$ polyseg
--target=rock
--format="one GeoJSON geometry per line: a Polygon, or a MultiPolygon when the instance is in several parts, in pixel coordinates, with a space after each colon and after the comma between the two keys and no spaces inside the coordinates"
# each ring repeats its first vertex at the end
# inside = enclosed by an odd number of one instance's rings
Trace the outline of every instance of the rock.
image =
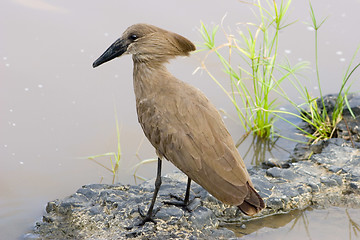
{"type": "Polygon", "coordinates": [[[319,141],[318,143],[310,145],[302,143],[300,143],[296,144],[294,149],[290,157],[291,162],[296,162],[304,160],[308,160],[311,156],[313,154],[321,153],[323,148],[327,145],[327,142],[325,141],[319,141]]]}
{"type": "Polygon", "coordinates": [[[360,185],[357,183],[351,182],[349,185],[350,188],[356,190],[360,189],[360,185]]]}
{"type": "Polygon", "coordinates": [[[226,228],[222,228],[218,229],[214,229],[210,230],[211,234],[211,237],[214,239],[226,239],[233,238],[235,237],[235,233],[232,231],[226,228]]]}
{"type": "Polygon", "coordinates": [[[320,191],[320,186],[319,185],[315,183],[310,182],[307,184],[310,188],[311,187],[312,192],[316,192],[320,191]]]}
{"type": "MultiPolygon", "coordinates": [[[[160,209],[154,217],[158,224],[148,223],[141,227],[134,225],[140,222],[138,207],[145,208],[151,199],[153,187],[149,187],[153,180],[137,186],[122,185],[94,184],[84,186],[75,193],[63,199],[49,202],[46,208],[47,213],[41,222],[36,223],[33,232],[23,236],[28,239],[34,239],[34,237],[63,239],[70,238],[115,239],[124,238],[135,238],[178,239],[223,239],[235,237],[234,233],[227,229],[217,229],[219,224],[229,222],[238,222],[240,227],[243,221],[248,221],[253,218],[240,214],[237,208],[224,205],[205,191],[202,187],[195,183],[193,184],[191,198],[194,205],[191,212],[175,206],[166,205],[162,202],[170,200],[170,194],[182,196],[186,187],[186,176],[181,173],[174,173],[163,177],[163,182],[155,207],[160,209]]],[[[359,171],[360,153],[358,149],[346,147],[340,147],[332,141],[325,144],[320,154],[313,154],[310,160],[304,160],[289,164],[289,168],[272,167],[267,169],[258,169],[249,171],[254,184],[265,201],[267,207],[254,218],[263,217],[277,213],[282,213],[297,209],[304,209],[310,205],[325,206],[331,205],[353,207],[360,207],[360,190],[359,171]]]]}
{"type": "Polygon", "coordinates": [[[171,220],[173,221],[177,221],[181,219],[184,215],[184,211],[183,211],[179,208],[175,206],[165,206],[167,207],[162,207],[156,214],[156,218],[157,218],[161,219],[165,221],[169,221],[171,220]]]}
{"type": "Polygon", "coordinates": [[[86,197],[86,198],[90,199],[96,196],[98,193],[88,188],[81,188],[79,189],[78,189],[76,193],[79,194],[80,194],[86,197]]]}
{"type": "Polygon", "coordinates": [[[266,204],[267,207],[272,209],[276,211],[283,210],[284,210],[284,204],[282,200],[283,199],[281,199],[277,197],[271,197],[267,199],[266,204]]]}
{"type": "Polygon", "coordinates": [[[336,186],[337,184],[336,180],[334,179],[333,179],[326,177],[321,177],[320,180],[320,182],[324,184],[325,186],[329,187],[336,186]]]}
{"type": "Polygon", "coordinates": [[[288,161],[284,160],[282,160],[274,158],[270,158],[266,160],[262,163],[262,166],[265,168],[279,167],[280,168],[288,168],[290,167],[290,163],[288,161]]]}
{"type": "Polygon", "coordinates": [[[337,166],[330,166],[329,169],[329,171],[336,173],[340,173],[343,169],[341,167],[337,166]]]}
{"type": "Polygon", "coordinates": [[[188,210],[192,212],[193,211],[199,206],[201,205],[201,200],[198,198],[194,198],[194,199],[190,201],[187,207],[188,210]]]}
{"type": "Polygon", "coordinates": [[[283,169],[276,167],[272,167],[274,168],[271,168],[266,171],[266,175],[275,178],[281,178],[287,180],[293,180],[298,176],[292,170],[288,169],[283,169]]]}
{"type": "Polygon", "coordinates": [[[193,223],[191,224],[197,228],[197,229],[201,229],[206,227],[209,226],[217,227],[218,225],[218,221],[215,215],[210,209],[203,207],[198,207],[196,210],[190,213],[190,217],[189,220],[193,223]]]}

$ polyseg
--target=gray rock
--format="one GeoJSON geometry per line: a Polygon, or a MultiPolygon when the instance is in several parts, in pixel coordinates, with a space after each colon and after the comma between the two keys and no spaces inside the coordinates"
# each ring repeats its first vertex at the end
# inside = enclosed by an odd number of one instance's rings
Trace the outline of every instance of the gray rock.
{"type": "Polygon", "coordinates": [[[354,190],[356,190],[360,189],[360,187],[359,183],[351,182],[350,184],[349,182],[349,187],[354,190]]]}
{"type": "MultiPolygon", "coordinates": [[[[233,231],[217,228],[221,222],[238,222],[241,227],[243,220],[248,221],[252,219],[239,213],[237,208],[224,205],[195,183],[193,184],[191,198],[195,207],[192,212],[173,206],[163,205],[163,202],[171,200],[170,193],[182,196],[186,187],[186,176],[180,173],[175,173],[162,178],[165,184],[161,187],[155,207],[160,209],[154,217],[158,224],[148,223],[141,227],[136,227],[135,224],[140,222],[138,206],[144,209],[151,200],[153,188],[150,184],[151,180],[138,186],[130,186],[99,184],[86,185],[74,194],[66,198],[49,202],[46,208],[47,213],[41,222],[37,223],[32,233],[27,235],[31,239],[34,235],[43,238],[55,238],[59,239],[74,238],[108,239],[131,238],[170,239],[208,239],[231,238],[235,236],[233,231]]],[[[320,154],[314,154],[311,160],[302,161],[290,164],[286,169],[275,167],[267,169],[258,169],[250,171],[253,182],[260,194],[264,199],[267,207],[255,217],[262,217],[276,213],[288,212],[294,209],[303,209],[313,204],[320,206],[336,205],[351,207],[360,207],[360,198],[358,193],[360,188],[358,164],[360,160],[360,152],[356,149],[345,147],[336,148],[336,144],[328,144],[320,154]],[[347,171],[339,171],[335,169],[347,169],[347,171]],[[348,184],[343,183],[355,178],[348,184]],[[335,148],[336,152],[330,149],[335,148]]]]}
{"type": "Polygon", "coordinates": [[[274,158],[270,158],[266,160],[262,163],[262,164],[264,168],[266,168],[271,167],[269,168],[275,167],[284,168],[288,168],[290,167],[290,163],[286,160],[282,160],[274,158]]]}
{"type": "Polygon", "coordinates": [[[321,183],[322,183],[327,187],[337,186],[338,185],[335,179],[333,179],[323,176],[325,177],[321,177],[320,179],[321,183]]]}
{"type": "Polygon", "coordinates": [[[211,237],[213,237],[215,239],[227,239],[235,237],[235,233],[232,231],[226,228],[220,228],[218,229],[212,229],[211,232],[211,237]]]}
{"type": "Polygon", "coordinates": [[[312,192],[316,192],[320,191],[320,186],[317,184],[311,182],[310,181],[307,185],[311,187],[312,191],[312,192]]]}
{"type": "Polygon", "coordinates": [[[272,209],[276,211],[283,210],[284,210],[284,204],[282,200],[283,199],[281,199],[277,197],[271,197],[267,199],[266,204],[267,207],[272,209]]]}
{"type": "Polygon", "coordinates": [[[165,206],[167,207],[163,207],[155,214],[156,218],[163,219],[161,220],[168,221],[172,219],[178,220],[182,218],[184,215],[184,211],[179,208],[175,206],[165,206]]]}
{"type": "Polygon", "coordinates": [[[283,169],[276,167],[272,167],[274,168],[271,168],[266,171],[266,175],[275,178],[280,178],[288,180],[293,180],[298,176],[292,170],[288,169],[283,169]]]}
{"type": "Polygon", "coordinates": [[[198,198],[193,198],[195,199],[191,200],[187,207],[187,208],[189,211],[193,211],[198,207],[201,205],[201,200],[198,198]]]}
{"type": "Polygon", "coordinates": [[[329,169],[329,171],[336,173],[340,173],[338,172],[342,171],[342,168],[337,166],[330,166],[329,169]]]}
{"type": "Polygon", "coordinates": [[[89,188],[81,188],[79,189],[78,189],[76,193],[79,194],[83,195],[84,196],[89,199],[94,198],[98,193],[94,191],[89,188]]]}
{"type": "Polygon", "coordinates": [[[217,227],[218,225],[218,221],[215,215],[210,209],[203,207],[198,207],[195,211],[191,212],[189,220],[192,222],[193,226],[194,226],[198,229],[201,229],[207,226],[212,226],[217,227]]]}

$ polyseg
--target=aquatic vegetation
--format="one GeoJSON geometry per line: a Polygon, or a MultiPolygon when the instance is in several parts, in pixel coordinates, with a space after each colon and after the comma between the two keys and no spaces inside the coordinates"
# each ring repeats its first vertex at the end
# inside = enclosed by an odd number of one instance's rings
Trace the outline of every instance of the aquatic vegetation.
{"type": "MultiPolygon", "coordinates": [[[[360,63],[352,67],[356,56],[360,48],[360,46],[356,49],[343,77],[341,86],[336,98],[335,103],[331,112],[328,111],[322,91],[320,76],[318,52],[318,32],[320,28],[326,20],[328,18],[324,18],[319,24],[315,16],[314,10],[310,1],[310,14],[312,22],[310,26],[314,29],[315,58],[316,78],[319,91],[319,97],[314,97],[310,95],[308,90],[298,79],[292,72],[290,68],[284,65],[280,67],[287,72],[292,74],[294,78],[289,78],[290,81],[305,102],[301,104],[296,104],[290,97],[286,95],[285,91],[282,91],[282,96],[295,107],[298,113],[297,117],[299,117],[302,121],[306,122],[312,131],[306,131],[288,121],[287,122],[293,125],[297,128],[313,143],[334,137],[337,124],[343,119],[343,111],[346,105],[353,117],[355,117],[349,105],[347,98],[351,85],[347,85],[348,81],[353,73],[360,65],[360,63]]],[[[293,113],[283,112],[282,113],[294,115],[293,113]]],[[[282,119],[286,121],[283,117],[282,119]]]]}
{"type": "MultiPolygon", "coordinates": [[[[291,1],[288,1],[285,5],[282,1],[279,7],[274,1],[273,5],[267,0],[267,4],[273,8],[269,10],[261,5],[261,1],[257,1],[255,5],[259,11],[258,16],[261,23],[242,23],[246,30],[245,32],[239,31],[240,38],[238,39],[233,35],[228,33],[222,28],[228,42],[218,46],[215,43],[215,36],[220,26],[216,26],[210,30],[202,22],[200,31],[204,42],[200,47],[204,50],[210,50],[204,59],[201,66],[228,96],[235,107],[239,118],[245,130],[252,132],[256,135],[261,137],[268,138],[274,131],[274,121],[277,119],[273,112],[278,106],[277,99],[271,99],[271,93],[276,92],[279,86],[290,74],[277,78],[275,76],[277,65],[279,38],[279,32],[293,23],[285,23],[285,18],[291,1]],[[214,77],[206,66],[205,61],[209,54],[215,52],[223,67],[225,72],[229,75],[231,91],[230,92],[214,77]],[[233,62],[234,54],[240,57],[242,61],[238,64],[233,62]],[[222,51],[225,47],[227,51],[225,55],[222,51]]],[[[306,65],[298,65],[297,68],[302,68],[306,65]]]]}
{"type": "Polygon", "coordinates": [[[121,157],[121,153],[120,134],[120,130],[118,121],[117,114],[115,114],[116,129],[117,137],[117,152],[110,152],[97,155],[89,156],[85,158],[92,160],[99,165],[112,173],[113,175],[112,183],[114,184],[115,182],[116,176],[119,169],[121,157]],[[101,158],[100,157],[110,157],[111,169],[107,167],[107,166],[96,160],[97,158],[101,158]]]}
{"type": "Polygon", "coordinates": [[[326,18],[319,23],[318,25],[313,8],[310,1],[310,13],[312,21],[312,26],[315,31],[315,49],[316,67],[317,79],[318,85],[322,108],[321,107],[321,111],[317,105],[316,101],[309,101],[308,104],[310,110],[305,116],[307,119],[312,120],[310,126],[315,127],[315,134],[308,137],[313,139],[315,142],[321,139],[326,139],[332,137],[337,125],[342,119],[342,114],[346,103],[352,115],[355,117],[350,108],[347,98],[350,88],[350,86],[345,87],[349,79],[354,71],[359,67],[360,63],[351,69],[351,67],[359,49],[358,47],[353,56],[342,80],[342,84],[338,93],[335,104],[331,117],[326,108],[321,88],[319,72],[318,62],[318,31],[322,24],[325,22],[326,18]]]}
{"type": "Polygon", "coordinates": [[[336,126],[341,120],[343,111],[346,104],[351,111],[347,98],[350,88],[347,84],[349,79],[355,70],[359,67],[360,63],[352,68],[353,63],[359,49],[354,53],[343,79],[336,101],[333,112],[329,114],[326,108],[321,88],[320,81],[318,54],[318,30],[327,19],[318,22],[315,16],[314,10],[310,2],[310,14],[315,35],[315,65],[320,98],[311,96],[307,88],[300,81],[298,77],[299,72],[309,67],[309,62],[302,61],[292,66],[288,60],[284,63],[278,62],[279,36],[279,31],[289,26],[295,22],[286,23],[287,12],[292,1],[281,1],[280,5],[273,1],[266,1],[267,7],[262,6],[262,1],[258,0],[257,3],[247,3],[254,5],[259,12],[254,15],[259,19],[259,23],[242,23],[240,27],[245,27],[245,31],[238,31],[239,37],[228,33],[221,27],[227,40],[224,44],[217,45],[214,40],[220,26],[209,28],[201,22],[200,32],[204,43],[200,44],[201,51],[205,50],[209,51],[201,63],[201,69],[205,70],[214,82],[223,90],[234,106],[242,125],[247,132],[263,138],[268,138],[272,136],[280,136],[279,131],[274,130],[274,123],[278,118],[295,127],[313,142],[333,137],[336,126]],[[226,89],[226,84],[215,78],[206,65],[206,60],[211,53],[215,53],[230,81],[230,91],[226,89]],[[288,80],[299,93],[304,102],[299,105],[282,89],[281,84],[288,80]],[[303,129],[286,119],[286,115],[294,116],[299,118],[310,126],[311,131],[303,129]],[[296,113],[279,109],[279,96],[294,107],[296,113]]]}

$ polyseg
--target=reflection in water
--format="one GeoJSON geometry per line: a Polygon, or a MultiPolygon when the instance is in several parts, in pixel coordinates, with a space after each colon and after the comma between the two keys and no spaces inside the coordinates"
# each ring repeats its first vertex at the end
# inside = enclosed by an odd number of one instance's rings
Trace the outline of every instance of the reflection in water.
{"type": "Polygon", "coordinates": [[[333,207],[328,209],[314,209],[309,207],[305,210],[295,210],[288,213],[275,215],[247,222],[243,226],[235,225],[226,225],[224,226],[234,231],[238,237],[242,237],[245,239],[302,239],[300,240],[307,239],[311,240],[316,239],[322,239],[333,240],[342,239],[359,239],[360,235],[360,209],[346,209],[333,207]],[[344,227],[346,226],[345,222],[348,222],[348,228],[344,227]]]}
{"type": "Polygon", "coordinates": [[[303,211],[299,210],[295,210],[285,214],[278,214],[255,220],[247,222],[245,222],[245,225],[240,226],[232,224],[231,225],[227,225],[223,226],[226,227],[230,229],[235,232],[235,234],[239,237],[247,235],[258,231],[263,228],[270,228],[274,229],[282,227],[289,223],[293,220],[299,218],[303,213],[303,211]]]}
{"type": "MultiPolygon", "coordinates": [[[[300,213],[295,219],[288,232],[292,231],[298,223],[300,226],[301,222],[304,227],[305,232],[307,237],[310,239],[311,239],[309,231],[309,221],[307,216],[306,211],[301,211],[301,215],[300,213]],[[301,220],[300,223],[297,222],[300,220],[301,220]]],[[[308,207],[308,211],[310,211],[313,209],[309,208],[308,207]]]]}
{"type": "Polygon", "coordinates": [[[277,155],[274,153],[281,152],[290,154],[290,151],[283,147],[285,145],[280,145],[276,143],[280,140],[279,136],[272,139],[265,139],[260,137],[247,134],[248,135],[245,135],[237,141],[236,146],[237,147],[239,147],[248,137],[252,138],[249,146],[245,152],[242,152],[242,157],[245,159],[251,159],[251,165],[259,166],[264,160],[269,158],[270,157],[274,158],[277,155]]]}
{"type": "Polygon", "coordinates": [[[355,222],[351,216],[350,217],[349,211],[347,208],[345,211],[349,221],[349,239],[352,239],[353,234],[355,236],[353,237],[359,238],[360,236],[360,227],[359,223],[355,222]]]}

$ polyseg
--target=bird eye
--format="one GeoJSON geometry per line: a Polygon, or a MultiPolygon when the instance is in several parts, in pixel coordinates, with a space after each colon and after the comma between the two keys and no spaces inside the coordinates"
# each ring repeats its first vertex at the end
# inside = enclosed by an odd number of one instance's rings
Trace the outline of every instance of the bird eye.
{"type": "Polygon", "coordinates": [[[130,39],[134,41],[135,40],[139,37],[135,34],[131,34],[133,35],[130,35],[130,39]]]}

